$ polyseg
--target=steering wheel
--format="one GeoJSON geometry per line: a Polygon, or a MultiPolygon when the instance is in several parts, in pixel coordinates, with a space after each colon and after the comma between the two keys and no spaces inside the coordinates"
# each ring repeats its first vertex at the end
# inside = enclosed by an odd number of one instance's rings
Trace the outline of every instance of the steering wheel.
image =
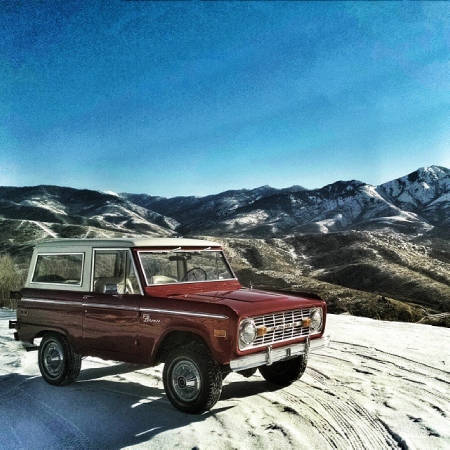
{"type": "Polygon", "coordinates": [[[182,280],[183,281],[193,281],[202,280],[200,279],[206,280],[207,278],[207,274],[205,270],[200,267],[195,267],[187,271],[182,280]]]}

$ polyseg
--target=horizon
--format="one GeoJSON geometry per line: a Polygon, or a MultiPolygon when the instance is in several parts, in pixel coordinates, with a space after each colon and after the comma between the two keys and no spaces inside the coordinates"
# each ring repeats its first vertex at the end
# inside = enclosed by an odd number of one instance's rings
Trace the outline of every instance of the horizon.
{"type": "Polygon", "coordinates": [[[267,185],[280,190],[297,185],[309,189],[319,189],[340,180],[356,180],[376,186],[428,166],[450,167],[448,114],[450,101],[449,55],[450,29],[450,3],[418,2],[318,2],[157,2],[135,1],[85,4],[74,0],[61,4],[48,1],[9,5],[0,11],[1,110],[0,129],[0,185],[14,187],[48,185],[121,193],[144,193],[158,197],[205,196],[230,190],[253,189],[267,185]]]}
{"type": "Polygon", "coordinates": [[[14,186],[0,185],[0,188],[21,188],[52,187],[67,189],[82,190],[87,190],[104,194],[116,196],[120,196],[124,194],[139,195],[146,195],[157,198],[165,198],[169,199],[177,197],[195,197],[199,198],[218,195],[231,191],[252,191],[264,188],[271,188],[279,191],[286,190],[293,188],[297,188],[310,191],[319,190],[331,185],[338,183],[349,183],[354,181],[363,183],[365,185],[375,187],[392,182],[399,179],[407,177],[412,174],[421,170],[425,170],[437,168],[450,171],[450,168],[434,165],[421,167],[412,172],[400,176],[400,177],[390,180],[388,180],[378,185],[373,185],[362,180],[358,180],[354,179],[350,180],[338,180],[316,188],[305,188],[304,186],[296,185],[287,186],[278,188],[270,185],[263,185],[250,188],[244,187],[236,189],[227,189],[223,191],[214,192],[210,192],[203,195],[181,195],[169,196],[153,195],[149,193],[141,192],[135,192],[127,191],[117,192],[109,190],[101,190],[82,187],[77,187],[65,185],[46,184],[14,186]]]}

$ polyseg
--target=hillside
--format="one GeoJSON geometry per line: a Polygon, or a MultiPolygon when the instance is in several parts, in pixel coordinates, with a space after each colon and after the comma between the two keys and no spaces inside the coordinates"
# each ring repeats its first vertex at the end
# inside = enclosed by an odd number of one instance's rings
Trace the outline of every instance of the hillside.
{"type": "Polygon", "coordinates": [[[423,320],[433,323],[449,324],[448,320],[435,321],[426,316],[450,311],[450,269],[448,249],[439,251],[391,233],[387,234],[368,232],[344,232],[324,235],[302,235],[267,240],[224,238],[224,244],[241,281],[247,286],[316,292],[327,299],[330,311],[336,313],[343,312],[386,320],[417,321],[423,320]]]}
{"type": "Polygon", "coordinates": [[[224,243],[242,282],[272,288],[311,290],[322,294],[328,300],[331,312],[347,311],[355,314],[388,319],[421,320],[427,314],[450,312],[450,169],[432,166],[378,186],[371,186],[359,181],[340,181],[319,189],[307,190],[297,185],[283,190],[264,186],[256,189],[229,191],[204,197],[177,197],[169,199],[141,194],[116,194],[54,186],[18,187],[0,187],[0,252],[14,255],[19,267],[25,270],[34,243],[45,238],[62,237],[179,236],[209,236],[224,243]]]}

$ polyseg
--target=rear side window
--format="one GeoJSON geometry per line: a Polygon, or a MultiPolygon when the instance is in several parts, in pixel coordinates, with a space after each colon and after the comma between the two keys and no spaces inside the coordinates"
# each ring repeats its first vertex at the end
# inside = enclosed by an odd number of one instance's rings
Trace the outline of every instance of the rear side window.
{"type": "Polygon", "coordinates": [[[32,282],[37,283],[44,283],[65,284],[81,286],[82,282],[82,274],[83,270],[84,254],[80,253],[74,254],[41,254],[37,256],[35,268],[32,279],[32,282]]]}

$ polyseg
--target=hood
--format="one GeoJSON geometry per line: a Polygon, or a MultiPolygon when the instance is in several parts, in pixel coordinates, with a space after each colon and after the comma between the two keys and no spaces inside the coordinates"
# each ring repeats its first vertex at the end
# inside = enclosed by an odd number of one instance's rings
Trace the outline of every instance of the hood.
{"type": "Polygon", "coordinates": [[[232,300],[235,301],[249,303],[257,303],[271,301],[284,300],[288,299],[289,295],[282,293],[278,293],[267,291],[256,290],[250,289],[242,289],[234,291],[228,292],[206,293],[198,294],[202,297],[208,297],[214,301],[232,300]]]}
{"type": "Polygon", "coordinates": [[[287,292],[265,291],[254,289],[246,289],[242,289],[229,291],[215,291],[194,293],[187,295],[171,297],[191,301],[197,301],[227,305],[239,313],[260,314],[300,308],[306,308],[314,306],[318,306],[318,302],[323,303],[321,298],[313,294],[307,294],[292,292],[287,292]]]}

